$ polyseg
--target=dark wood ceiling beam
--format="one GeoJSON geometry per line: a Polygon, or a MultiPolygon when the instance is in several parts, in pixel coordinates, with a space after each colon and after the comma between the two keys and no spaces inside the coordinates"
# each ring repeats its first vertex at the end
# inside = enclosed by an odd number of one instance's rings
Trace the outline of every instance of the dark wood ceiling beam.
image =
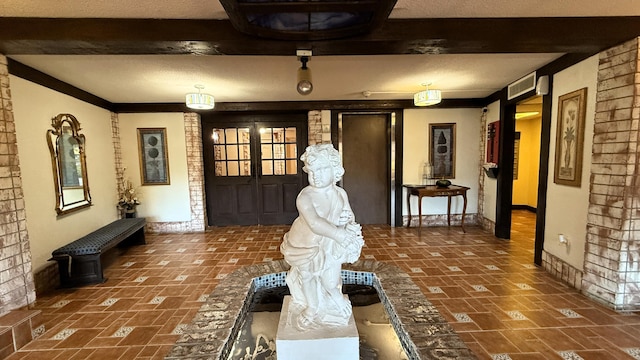
{"type": "MultiPolygon", "coordinates": [[[[115,103],[110,110],[119,113],[142,113],[165,112],[196,112],[200,113],[217,112],[276,112],[322,110],[348,110],[355,111],[415,108],[412,100],[342,100],[340,101],[293,101],[271,102],[225,102],[217,103],[214,110],[195,111],[187,108],[184,103],[165,103],[159,104],[155,103],[141,104],[115,103]]],[[[480,108],[487,103],[483,99],[472,98],[474,99],[443,99],[441,103],[430,107],[432,108],[480,108]]]]}
{"type": "Polygon", "coordinates": [[[325,41],[286,41],[261,39],[248,36],[236,31],[227,20],[135,19],[59,19],[37,18],[0,18],[0,54],[159,54],[234,55],[293,55],[298,48],[312,49],[316,55],[438,54],[523,53],[594,53],[640,35],[640,17],[582,17],[578,18],[545,18],[401,19],[385,21],[379,29],[368,34],[345,39],[325,41]]]}

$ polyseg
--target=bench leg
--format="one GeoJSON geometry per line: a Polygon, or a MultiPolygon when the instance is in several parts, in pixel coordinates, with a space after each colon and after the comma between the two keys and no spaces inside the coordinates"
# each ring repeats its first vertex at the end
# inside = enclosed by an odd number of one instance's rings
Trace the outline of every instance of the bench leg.
{"type": "Polygon", "coordinates": [[[62,287],[69,287],[64,285],[69,283],[71,282],[70,277],[69,260],[70,258],[66,256],[62,257],[56,258],[53,259],[57,261],[59,271],[60,283],[62,287]]]}
{"type": "Polygon", "coordinates": [[[145,228],[141,228],[122,241],[118,244],[118,247],[126,247],[134,245],[142,245],[146,244],[144,229],[145,228]]]}
{"type": "Polygon", "coordinates": [[[100,254],[92,254],[90,255],[75,256],[71,258],[71,266],[69,269],[69,257],[60,258],[54,259],[58,262],[60,277],[61,287],[65,288],[74,287],[91,284],[101,283],[105,281],[102,270],[100,258],[100,254]]]}

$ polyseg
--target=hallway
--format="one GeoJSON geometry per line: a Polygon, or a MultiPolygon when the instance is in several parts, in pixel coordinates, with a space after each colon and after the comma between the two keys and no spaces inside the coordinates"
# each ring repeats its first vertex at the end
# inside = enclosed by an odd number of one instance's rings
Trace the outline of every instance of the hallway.
{"type": "MultiPolygon", "coordinates": [[[[557,281],[533,264],[533,226],[526,212],[514,214],[513,240],[499,240],[477,227],[468,227],[466,235],[457,227],[423,228],[421,237],[415,229],[368,225],[364,227],[365,246],[362,257],[395,264],[406,271],[479,358],[500,360],[545,359],[640,359],[640,314],[616,313],[601,306],[557,281]]],[[[41,310],[46,332],[7,359],[162,359],[220,279],[239,267],[283,258],[278,249],[283,234],[288,230],[289,226],[258,226],[254,227],[219,227],[203,233],[183,234],[147,234],[147,245],[134,247],[118,257],[105,271],[107,283],[75,289],[61,290],[38,298],[34,308],[41,310]]]]}

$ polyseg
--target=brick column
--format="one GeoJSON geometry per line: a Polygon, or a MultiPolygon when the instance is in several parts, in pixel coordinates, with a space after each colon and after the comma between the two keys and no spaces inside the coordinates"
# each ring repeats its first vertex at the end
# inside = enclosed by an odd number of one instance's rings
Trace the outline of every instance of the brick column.
{"type": "MultiPolygon", "coordinates": [[[[310,145],[323,144],[322,137],[322,113],[318,110],[313,111],[308,111],[308,144],[310,145]]],[[[302,148],[300,154],[305,150],[302,148]]]]}
{"type": "Polygon", "coordinates": [[[184,113],[187,158],[191,212],[191,221],[189,227],[189,231],[204,231],[206,221],[204,182],[204,173],[202,135],[201,121],[200,116],[196,113],[184,113]]]}
{"type": "Polygon", "coordinates": [[[10,311],[27,305],[35,301],[35,287],[33,279],[32,270],[30,247],[26,223],[26,216],[22,191],[17,142],[12,106],[7,61],[6,56],[0,55],[0,282],[0,316],[10,311]]]}
{"type": "Polygon", "coordinates": [[[598,77],[590,191],[584,271],[582,290],[591,297],[617,310],[640,310],[640,188],[640,170],[638,152],[640,109],[639,39],[637,38],[601,53],[598,77]]]}

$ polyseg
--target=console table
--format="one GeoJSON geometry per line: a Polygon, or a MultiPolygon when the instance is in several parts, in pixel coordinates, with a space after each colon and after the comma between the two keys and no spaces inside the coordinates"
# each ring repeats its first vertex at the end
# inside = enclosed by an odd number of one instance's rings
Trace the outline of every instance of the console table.
{"type": "Polygon", "coordinates": [[[419,232],[421,230],[422,220],[422,197],[447,197],[448,199],[447,216],[448,224],[449,228],[451,224],[450,218],[451,208],[451,200],[452,196],[463,196],[463,207],[461,221],[461,227],[464,233],[465,231],[464,226],[464,220],[467,204],[467,197],[466,195],[469,187],[455,185],[451,185],[447,187],[439,187],[435,185],[403,185],[407,190],[407,204],[409,216],[407,227],[410,227],[412,218],[411,215],[411,207],[410,198],[412,195],[418,197],[419,229],[419,232]]]}

